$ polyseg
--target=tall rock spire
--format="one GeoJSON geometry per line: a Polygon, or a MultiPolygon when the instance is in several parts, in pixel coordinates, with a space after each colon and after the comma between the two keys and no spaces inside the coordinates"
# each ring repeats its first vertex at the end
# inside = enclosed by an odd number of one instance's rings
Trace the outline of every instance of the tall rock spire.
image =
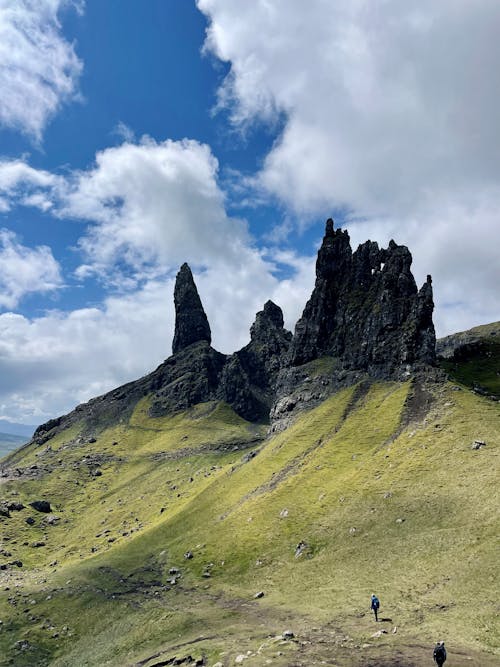
{"type": "Polygon", "coordinates": [[[430,276],[419,293],[411,269],[412,258],[408,248],[391,241],[387,249],[380,249],[376,243],[368,241],[352,252],[347,231],[334,228],[333,221],[329,218],[316,264],[316,281],[314,290],[297,324],[289,358],[294,367],[325,355],[339,358],[345,368],[369,369],[377,375],[388,376],[409,364],[418,363],[434,364],[435,359],[435,335],[432,321],[433,303],[430,276]]]}
{"type": "Polygon", "coordinates": [[[173,354],[177,353],[194,343],[201,341],[211,342],[211,332],[207,317],[204,310],[190,269],[187,263],[183,263],[177,275],[174,293],[174,300],[176,317],[174,337],[172,347],[173,354]]]}

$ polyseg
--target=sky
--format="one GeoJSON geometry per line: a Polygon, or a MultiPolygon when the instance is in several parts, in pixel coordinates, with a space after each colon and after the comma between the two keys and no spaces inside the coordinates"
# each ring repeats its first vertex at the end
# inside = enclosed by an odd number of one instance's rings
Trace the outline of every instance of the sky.
{"type": "Polygon", "coordinates": [[[498,124],[500,113],[500,3],[496,0],[384,0],[310,0],[213,0],[0,0],[0,419],[34,425],[71,409],[77,404],[149,372],[170,355],[174,324],[173,287],[177,270],[185,260],[191,265],[211,326],[214,347],[228,354],[246,344],[256,311],[270,298],[283,308],[286,326],[292,330],[314,286],[314,261],[328,216],[349,231],[353,248],[369,238],[385,248],[391,238],[411,248],[417,284],[433,275],[436,331],[439,336],[500,319],[499,261],[500,163],[498,124]]]}

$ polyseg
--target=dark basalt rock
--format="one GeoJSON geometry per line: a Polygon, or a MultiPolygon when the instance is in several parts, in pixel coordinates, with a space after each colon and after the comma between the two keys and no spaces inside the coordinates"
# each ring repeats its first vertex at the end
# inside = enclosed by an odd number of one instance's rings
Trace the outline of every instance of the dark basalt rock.
{"type": "Polygon", "coordinates": [[[431,279],[429,275],[422,289],[418,291],[410,269],[412,258],[408,248],[391,241],[387,249],[379,249],[378,244],[367,240],[352,254],[347,231],[334,230],[333,221],[329,220],[317,260],[315,288],[301,318],[297,323],[290,353],[290,366],[297,366],[326,355],[340,358],[344,369],[366,370],[377,377],[399,377],[414,364],[435,364],[435,335],[432,319],[433,305],[431,279]]]}
{"type": "Polygon", "coordinates": [[[165,361],[150,377],[150,384],[149,389],[154,393],[150,412],[151,416],[160,416],[186,409],[198,403],[215,400],[223,367],[226,362],[226,356],[216,351],[205,341],[199,341],[190,345],[165,361]]]}
{"type": "Polygon", "coordinates": [[[50,513],[51,511],[51,507],[50,502],[43,500],[37,500],[30,503],[29,504],[31,507],[37,511],[44,513],[50,513]]]}
{"type": "Polygon", "coordinates": [[[271,301],[267,301],[263,310],[258,312],[250,330],[251,340],[249,344],[229,357],[222,374],[218,397],[227,402],[242,416],[251,421],[260,421],[268,419],[271,406],[274,399],[276,380],[290,345],[292,334],[284,328],[283,314],[280,308],[271,301]]]}
{"type": "MultiPolygon", "coordinates": [[[[150,416],[173,414],[203,402],[222,400],[231,405],[238,414],[250,421],[272,421],[272,431],[284,428],[293,421],[297,412],[314,406],[339,389],[372,378],[403,379],[420,372],[428,372],[435,363],[435,335],[432,321],[433,303],[431,277],[418,292],[411,270],[412,257],[408,249],[391,241],[387,249],[380,249],[377,243],[368,241],[352,252],[348,232],[335,228],[331,219],[326,222],[325,236],[317,258],[315,288],[296,326],[294,336],[283,328],[283,314],[278,306],[268,301],[257,315],[250,331],[250,343],[228,357],[212,348],[210,327],[189,267],[184,263],[177,275],[174,296],[176,319],[172,355],[152,373],[81,405],[67,415],[50,420],[36,430],[31,443],[41,445],[64,429],[78,423],[81,437],[73,445],[79,446],[109,426],[126,422],[141,399],[151,396],[150,416]]],[[[10,455],[2,463],[9,465],[10,455]]]]}
{"type": "Polygon", "coordinates": [[[204,341],[211,345],[211,332],[207,317],[204,310],[190,269],[187,263],[183,263],[177,275],[174,293],[174,300],[176,317],[175,330],[172,347],[173,355],[189,346],[200,341],[204,341]]]}

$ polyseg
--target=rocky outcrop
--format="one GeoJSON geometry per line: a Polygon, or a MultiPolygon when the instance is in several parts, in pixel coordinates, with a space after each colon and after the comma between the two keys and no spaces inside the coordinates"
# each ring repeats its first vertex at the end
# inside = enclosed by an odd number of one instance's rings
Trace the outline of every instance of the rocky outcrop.
{"type": "Polygon", "coordinates": [[[431,276],[418,292],[411,270],[412,258],[408,248],[391,241],[387,249],[379,249],[377,242],[366,241],[352,254],[348,231],[335,230],[331,218],[326,225],[326,232],[317,258],[315,287],[301,318],[297,323],[290,353],[290,366],[297,366],[324,356],[338,357],[344,369],[365,370],[378,377],[399,377],[415,364],[435,364],[435,335],[432,319],[433,305],[431,276]]]}
{"type": "Polygon", "coordinates": [[[391,241],[387,249],[379,249],[377,242],[367,241],[352,253],[348,232],[335,228],[331,219],[326,222],[325,236],[317,258],[315,288],[296,327],[294,336],[283,327],[283,311],[269,300],[257,314],[250,331],[250,343],[228,357],[212,348],[210,327],[189,266],[184,263],[177,274],[174,297],[176,319],[172,355],[150,374],[79,406],[66,416],[51,420],[36,430],[33,441],[40,445],[68,426],[78,423],[82,436],[92,442],[96,433],[111,425],[126,422],[142,397],[150,397],[150,415],[157,416],[172,414],[202,402],[222,400],[231,405],[238,414],[250,421],[272,421],[272,429],[285,428],[299,411],[312,407],[340,388],[374,378],[403,379],[435,363],[435,335],[432,321],[433,301],[430,275],[419,292],[410,269],[412,258],[408,249],[391,241]]]}
{"type": "Polygon", "coordinates": [[[175,318],[175,329],[172,347],[173,354],[180,352],[189,346],[200,341],[204,341],[211,345],[211,330],[196,287],[191,270],[187,263],[183,263],[177,275],[174,292],[175,318]]]}
{"type": "Polygon", "coordinates": [[[227,359],[225,355],[214,350],[207,342],[202,340],[191,344],[169,358],[156,370],[151,379],[149,388],[152,393],[152,401],[150,411],[151,416],[161,416],[183,410],[199,403],[215,400],[220,381],[221,374],[227,359]]]}
{"type": "Polygon", "coordinates": [[[252,421],[268,420],[270,409],[274,399],[277,377],[284,361],[292,339],[292,334],[284,328],[283,311],[271,301],[267,301],[263,310],[257,313],[255,321],[250,330],[251,339],[249,344],[229,357],[222,373],[219,398],[229,403],[239,414],[252,421]]]}

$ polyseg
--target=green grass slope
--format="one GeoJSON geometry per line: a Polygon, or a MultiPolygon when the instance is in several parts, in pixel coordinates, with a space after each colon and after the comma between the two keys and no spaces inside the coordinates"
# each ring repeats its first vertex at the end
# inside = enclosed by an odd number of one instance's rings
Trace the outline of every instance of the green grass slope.
{"type": "Polygon", "coordinates": [[[22,560],[23,568],[11,565],[0,572],[0,665],[61,667],[188,664],[225,665],[423,665],[431,662],[433,642],[446,639],[452,665],[498,665],[498,544],[497,471],[500,422],[497,404],[449,384],[434,384],[426,389],[433,397],[425,417],[415,406],[420,394],[410,382],[353,387],[336,394],[283,432],[263,441],[261,428],[245,422],[224,404],[206,404],[174,417],[149,419],[147,398],[138,405],[129,422],[103,432],[94,443],[83,440],[77,425],[42,446],[26,448],[9,458],[9,469],[20,468],[21,476],[2,479],[0,499],[28,503],[37,498],[50,500],[56,521],[28,507],[0,519],[2,539],[0,563],[22,560]],[[372,590],[382,599],[381,622],[376,626],[367,607],[372,590]],[[471,450],[474,439],[485,440],[486,448],[471,450]],[[282,631],[292,629],[295,638],[283,641],[282,631]]]}
{"type": "Polygon", "coordinates": [[[450,378],[485,395],[500,398],[500,322],[476,327],[467,331],[452,335],[438,341],[438,352],[444,356],[440,361],[440,365],[448,374],[450,378]]]}

